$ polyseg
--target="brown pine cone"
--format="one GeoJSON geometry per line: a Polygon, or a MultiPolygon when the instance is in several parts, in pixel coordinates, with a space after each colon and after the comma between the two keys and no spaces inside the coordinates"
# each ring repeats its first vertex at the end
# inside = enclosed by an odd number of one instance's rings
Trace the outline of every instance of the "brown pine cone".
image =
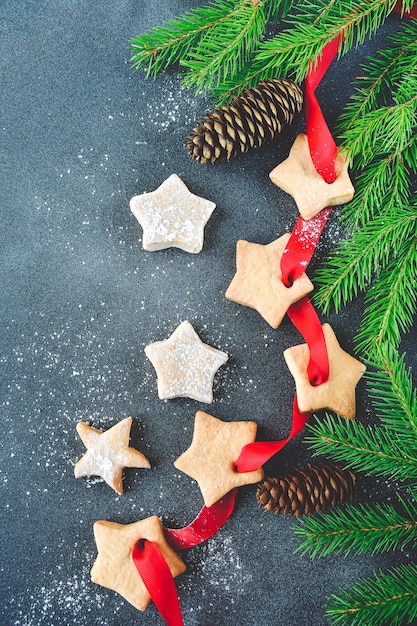
{"type": "Polygon", "coordinates": [[[191,157],[203,164],[220,160],[229,160],[240,153],[244,153],[252,147],[259,147],[269,140],[273,139],[277,133],[281,132],[284,125],[291,123],[296,113],[300,112],[303,101],[303,94],[301,88],[290,79],[280,78],[261,81],[256,88],[244,89],[240,95],[234,97],[231,103],[218,108],[213,112],[209,112],[187,138],[186,144],[191,157]]]}
{"type": "Polygon", "coordinates": [[[329,462],[314,465],[308,464],[306,468],[297,469],[292,473],[280,478],[266,478],[258,487],[256,495],[260,507],[267,511],[271,510],[275,513],[291,514],[297,517],[303,514],[312,514],[319,511],[324,511],[329,508],[352,499],[353,492],[356,482],[356,477],[350,469],[343,469],[340,465],[329,462]]]}

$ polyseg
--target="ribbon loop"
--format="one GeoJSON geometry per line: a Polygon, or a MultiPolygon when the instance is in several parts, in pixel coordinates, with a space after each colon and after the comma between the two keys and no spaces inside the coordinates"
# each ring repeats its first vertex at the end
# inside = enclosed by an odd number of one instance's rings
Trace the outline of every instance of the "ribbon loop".
{"type": "Polygon", "coordinates": [[[148,540],[140,540],[135,545],[132,552],[132,559],[156,607],[168,626],[184,626],[175,583],[169,567],[156,543],[148,540]]]}

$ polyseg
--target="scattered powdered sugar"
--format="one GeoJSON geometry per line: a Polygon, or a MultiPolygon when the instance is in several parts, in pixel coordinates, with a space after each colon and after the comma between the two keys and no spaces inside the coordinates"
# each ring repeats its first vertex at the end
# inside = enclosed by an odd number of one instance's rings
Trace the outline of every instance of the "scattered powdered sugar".
{"type": "Polygon", "coordinates": [[[184,88],[181,83],[180,79],[176,76],[165,74],[161,85],[158,91],[159,95],[156,101],[150,101],[146,91],[141,94],[143,98],[146,98],[146,103],[139,118],[140,125],[145,128],[149,126],[153,127],[153,132],[162,133],[180,124],[183,126],[190,126],[190,131],[197,124],[199,119],[204,115],[206,109],[210,109],[213,105],[200,93],[197,99],[192,90],[184,88]]]}
{"type": "Polygon", "coordinates": [[[113,612],[110,616],[108,610],[104,611],[108,594],[102,589],[91,583],[88,569],[85,567],[65,580],[58,569],[54,572],[49,572],[48,583],[39,583],[32,586],[30,592],[30,597],[22,596],[10,596],[9,606],[5,607],[14,620],[13,626],[50,626],[55,623],[64,626],[85,626],[89,618],[89,613],[103,610],[100,616],[100,626],[114,626],[117,615],[123,605],[123,601],[114,594],[112,601],[113,612]]]}
{"type": "Polygon", "coordinates": [[[234,541],[231,536],[224,536],[220,533],[211,538],[207,545],[207,552],[200,565],[205,582],[213,587],[219,588],[221,592],[234,597],[233,601],[238,600],[239,596],[244,595],[247,587],[253,583],[253,573],[246,570],[244,563],[236,550],[234,541]]]}

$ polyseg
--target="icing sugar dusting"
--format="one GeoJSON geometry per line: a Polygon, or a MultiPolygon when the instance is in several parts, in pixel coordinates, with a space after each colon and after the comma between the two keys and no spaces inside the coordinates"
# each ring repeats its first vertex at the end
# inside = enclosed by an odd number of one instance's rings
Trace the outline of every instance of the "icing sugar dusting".
{"type": "MultiPolygon", "coordinates": [[[[84,570],[65,579],[59,571],[49,573],[47,586],[41,583],[31,588],[30,595],[30,602],[23,596],[12,596],[7,607],[8,612],[14,619],[13,626],[51,626],[51,624],[58,624],[72,626],[85,626],[90,606],[95,610],[106,608],[107,594],[91,583],[88,568],[84,570]]],[[[112,593],[112,604],[113,614],[109,615],[108,611],[102,611],[99,623],[104,626],[114,625],[116,616],[124,604],[112,593]]]]}

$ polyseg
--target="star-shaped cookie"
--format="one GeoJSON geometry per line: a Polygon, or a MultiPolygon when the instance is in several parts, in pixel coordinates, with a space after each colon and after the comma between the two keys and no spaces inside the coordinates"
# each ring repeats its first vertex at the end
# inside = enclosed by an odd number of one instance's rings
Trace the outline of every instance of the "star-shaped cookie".
{"type": "Polygon", "coordinates": [[[191,193],[178,175],[173,174],[154,191],[135,196],[130,201],[131,210],[143,229],[143,248],[148,251],[154,251],[172,247],[176,247],[190,253],[198,253],[202,250],[204,237],[204,228],[216,205],[210,201],[191,193]]]}
{"type": "Polygon", "coordinates": [[[227,354],[202,342],[190,322],[184,321],[177,328],[168,339],[155,342],[145,347],[145,353],[157,372],[157,379],[158,395],[160,399],[170,399],[178,397],[188,397],[204,403],[211,403],[213,399],[212,387],[215,374],[220,367],[229,359],[227,354]]]}
{"type": "Polygon", "coordinates": [[[124,467],[150,468],[150,464],[147,458],[140,452],[129,446],[132,417],[124,419],[108,430],[103,432],[91,426],[85,422],[80,422],[76,425],[76,429],[87,450],[83,456],[76,464],[74,468],[75,477],[94,476],[100,476],[119,494],[123,493],[122,475],[124,467]]]}
{"type": "Polygon", "coordinates": [[[303,218],[309,220],[326,207],[347,203],[353,198],[354,190],[348,174],[348,163],[344,155],[338,150],[335,164],[336,176],[335,181],[329,184],[317,172],[312,161],[309,148],[307,135],[299,133],[290,151],[288,158],[281,163],[270,172],[271,181],[293,197],[303,218]]]}
{"type": "Polygon", "coordinates": [[[267,245],[263,245],[242,240],[237,241],[236,254],[236,272],[226,292],[226,298],[257,310],[272,328],[277,328],[280,324],[291,304],[299,300],[313,290],[313,285],[304,272],[289,288],[283,284],[280,266],[281,258],[291,234],[285,234],[267,245]]]}
{"type": "Polygon", "coordinates": [[[257,424],[251,421],[225,422],[202,411],[197,411],[195,418],[194,431],[191,446],[174,462],[174,466],[196,480],[201,490],[205,505],[209,507],[231,490],[236,487],[258,482],[262,479],[264,474],[262,468],[248,472],[238,472],[235,467],[235,463],[239,456],[242,449],[246,444],[253,443],[256,437],[257,424]]]}
{"type": "Polygon", "coordinates": [[[355,390],[356,386],[366,369],[365,365],[344,351],[339,344],[333,330],[329,324],[323,324],[323,331],[327,349],[329,362],[329,381],[317,386],[310,385],[307,370],[310,356],[310,352],[307,344],[303,344],[289,348],[284,353],[285,360],[295,380],[298,404],[300,411],[304,413],[316,411],[322,409],[329,409],[340,415],[349,419],[354,419],[356,411],[355,390]]]}
{"type": "Polygon", "coordinates": [[[94,523],[94,534],[98,552],[98,556],[91,570],[91,578],[93,582],[119,593],[138,610],[144,611],[149,604],[151,597],[137,570],[132,558],[132,552],[136,543],[141,540],[148,540],[156,543],[170,570],[173,578],[187,570],[183,562],[167,543],[160,520],[155,515],[146,519],[127,525],[101,520],[94,523]]]}

